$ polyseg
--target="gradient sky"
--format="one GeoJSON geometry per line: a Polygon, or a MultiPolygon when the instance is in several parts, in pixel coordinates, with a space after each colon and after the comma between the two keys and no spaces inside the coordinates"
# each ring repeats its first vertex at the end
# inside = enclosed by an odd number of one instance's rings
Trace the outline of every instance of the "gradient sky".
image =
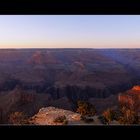
{"type": "Polygon", "coordinates": [[[130,47],[140,48],[140,16],[138,15],[109,15],[0,15],[0,48],[53,48],[51,47],[58,48],[82,48],[86,47],[91,48],[132,48],[130,47]]]}

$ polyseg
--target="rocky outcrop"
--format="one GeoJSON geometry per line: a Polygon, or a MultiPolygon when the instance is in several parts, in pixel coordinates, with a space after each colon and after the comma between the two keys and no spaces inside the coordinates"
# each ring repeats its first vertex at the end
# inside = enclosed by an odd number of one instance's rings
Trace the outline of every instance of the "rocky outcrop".
{"type": "Polygon", "coordinates": [[[136,91],[140,92],[140,86],[136,85],[138,86],[134,86],[132,89],[132,91],[136,91]]]}
{"type": "Polygon", "coordinates": [[[139,113],[140,113],[140,86],[134,86],[132,89],[128,90],[125,92],[119,94],[118,99],[120,104],[124,106],[126,106],[134,110],[139,113]]]}
{"type": "Polygon", "coordinates": [[[54,64],[61,63],[54,57],[53,53],[52,55],[50,51],[43,52],[41,51],[36,51],[38,52],[34,52],[34,53],[28,62],[30,64],[54,64]]]}
{"type": "Polygon", "coordinates": [[[40,125],[63,125],[63,123],[59,123],[55,122],[55,119],[60,116],[66,116],[66,119],[70,125],[73,124],[81,124],[81,115],[77,113],[75,113],[71,111],[66,110],[53,107],[48,107],[44,108],[41,108],[37,114],[31,118],[30,122],[31,124],[40,125]]]}

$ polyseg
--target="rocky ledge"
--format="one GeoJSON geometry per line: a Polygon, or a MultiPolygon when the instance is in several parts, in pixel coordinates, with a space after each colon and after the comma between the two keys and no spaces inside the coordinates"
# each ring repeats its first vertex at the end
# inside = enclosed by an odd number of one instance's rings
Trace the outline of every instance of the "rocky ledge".
{"type": "Polygon", "coordinates": [[[68,121],[68,124],[81,124],[81,115],[77,113],[75,113],[71,111],[66,110],[53,107],[48,107],[44,108],[41,108],[37,114],[32,117],[30,122],[33,124],[38,125],[63,125],[63,123],[57,122],[55,122],[56,118],[63,116],[65,116],[67,121],[68,121]]]}

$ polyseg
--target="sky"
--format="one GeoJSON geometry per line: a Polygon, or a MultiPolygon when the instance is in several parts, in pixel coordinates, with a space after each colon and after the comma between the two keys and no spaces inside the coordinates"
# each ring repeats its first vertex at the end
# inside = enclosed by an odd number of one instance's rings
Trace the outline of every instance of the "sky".
{"type": "Polygon", "coordinates": [[[0,48],[140,48],[140,15],[0,15],[0,48]]]}

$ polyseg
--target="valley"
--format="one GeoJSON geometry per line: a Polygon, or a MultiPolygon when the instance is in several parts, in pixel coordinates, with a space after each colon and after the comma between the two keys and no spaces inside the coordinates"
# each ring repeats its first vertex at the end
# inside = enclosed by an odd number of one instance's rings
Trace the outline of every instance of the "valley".
{"type": "Polygon", "coordinates": [[[105,109],[117,106],[119,101],[118,98],[120,94],[125,92],[131,89],[135,86],[140,84],[140,49],[1,49],[0,52],[0,113],[1,123],[8,123],[8,116],[13,112],[23,112],[29,117],[34,115],[43,107],[47,107],[51,106],[76,112],[77,102],[80,100],[87,101],[94,105],[95,105],[98,114],[102,113],[105,109]]]}

